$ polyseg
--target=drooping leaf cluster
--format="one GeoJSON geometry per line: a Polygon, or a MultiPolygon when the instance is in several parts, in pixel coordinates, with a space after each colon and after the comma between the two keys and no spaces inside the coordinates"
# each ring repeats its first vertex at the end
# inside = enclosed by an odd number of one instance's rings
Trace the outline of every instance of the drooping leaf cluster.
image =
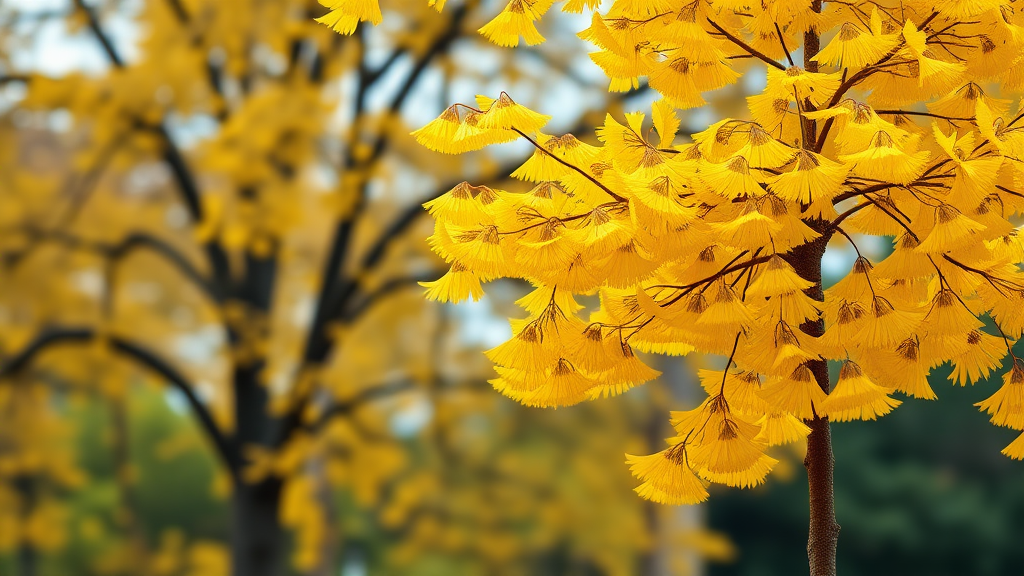
{"type": "MultiPolygon", "coordinates": [[[[520,303],[529,316],[511,321],[514,337],[488,353],[498,373],[494,388],[528,405],[556,407],[623,392],[657,376],[634,352],[680,355],[695,351],[728,357],[726,368],[700,374],[708,398],[695,409],[671,414],[676,434],[659,454],[627,457],[642,497],[674,505],[706,499],[705,481],[743,487],[760,484],[775,462],[768,447],[800,440],[809,432],[803,421],[824,415],[836,421],[877,419],[901,404],[896,395],[933,399],[927,377],[938,365],[952,364],[951,381],[964,386],[1002,371],[1004,385],[979,405],[997,425],[1024,431],[1024,362],[1010,351],[1024,329],[1024,277],[1019,268],[1024,252],[1014,219],[1024,207],[1024,114],[1018,113],[1024,80],[1024,19],[1012,4],[1001,0],[924,2],[669,2],[618,0],[579,35],[597,47],[590,57],[607,74],[613,92],[636,88],[643,80],[661,95],[648,122],[642,112],[607,118],[595,144],[542,131],[549,117],[527,109],[506,95],[453,106],[413,135],[429,149],[454,155],[523,137],[537,149],[512,175],[525,185],[510,191],[463,183],[426,206],[437,222],[430,246],[452,266],[444,277],[427,285],[429,298],[451,302],[482,295],[481,283],[501,277],[525,278],[537,289],[520,303]],[[702,106],[703,94],[737,81],[749,66],[767,66],[765,89],[749,98],[746,117],[721,119],[687,138],[679,138],[675,109],[702,106]],[[879,262],[860,255],[845,279],[821,292],[821,258],[829,241],[856,243],[857,235],[890,237],[894,251],[879,262]],[[811,369],[824,359],[843,363],[834,388],[811,369]],[[574,295],[599,294],[601,307],[583,317],[574,295]],[[792,59],[806,36],[820,41],[802,67],[792,59]]],[[[552,3],[514,1],[480,32],[499,45],[540,42],[536,22],[552,3]]],[[[1024,433],[1002,453],[1024,459],[1024,433]]]]}

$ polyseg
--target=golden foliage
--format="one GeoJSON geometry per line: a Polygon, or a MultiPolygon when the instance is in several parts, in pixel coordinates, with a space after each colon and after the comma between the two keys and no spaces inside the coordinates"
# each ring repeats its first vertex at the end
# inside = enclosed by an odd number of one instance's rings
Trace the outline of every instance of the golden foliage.
{"type": "MultiPolygon", "coordinates": [[[[538,150],[513,176],[536,184],[532,190],[500,192],[472,222],[465,211],[436,211],[431,247],[452,265],[485,281],[499,277],[523,278],[550,295],[546,307],[531,306],[526,319],[512,321],[514,338],[488,353],[501,376],[493,382],[499,391],[531,406],[560,406],[583,401],[603,386],[619,392],[653,378],[632,350],[683,353],[692,350],[729,357],[725,369],[705,385],[710,397],[699,408],[673,417],[678,434],[665,452],[628,458],[642,496],[663,503],[693,503],[707,496],[699,479],[744,487],[760,483],[773,461],[763,450],[807,433],[797,419],[875,419],[899,405],[892,392],[934,399],[926,377],[937,365],[953,363],[951,379],[961,384],[983,380],[1010,354],[1013,362],[1004,388],[980,405],[1001,426],[1024,428],[1024,407],[1019,401],[1020,365],[1010,346],[1023,330],[1016,307],[1024,294],[1020,240],[1013,218],[1024,210],[1024,175],[1019,160],[1024,149],[1024,113],[1008,113],[1020,104],[1024,63],[1024,15],[996,2],[873,2],[825,3],[772,1],[753,4],[616,0],[605,14],[597,12],[580,36],[597,47],[591,58],[608,75],[612,92],[636,88],[643,78],[663,97],[652,108],[656,140],[641,113],[626,114],[624,124],[609,115],[584,157],[572,158],[559,145],[577,137],[543,134],[540,114],[521,111],[515,118],[456,103],[447,113],[457,123],[460,106],[479,116],[478,125],[526,139],[538,150]],[[704,94],[738,80],[746,57],[768,65],[766,89],[748,100],[749,118],[726,118],[679,142],[672,109],[702,106],[704,94]],[[880,263],[860,257],[845,279],[821,294],[821,255],[831,238],[854,243],[852,233],[894,237],[895,252],[880,263]],[[586,316],[561,303],[597,292],[601,306],[586,316]],[[845,362],[834,390],[823,376],[826,359],[845,362]],[[802,68],[790,53],[808,36],[816,39],[802,68]]],[[[549,6],[543,3],[523,18],[500,16],[482,32],[502,46],[541,41],[534,23],[549,6]]],[[[446,154],[474,150],[480,144],[436,133],[420,142],[446,154]]],[[[1004,452],[1021,458],[1021,439],[1004,452]]],[[[451,292],[430,291],[430,298],[450,300],[451,292]]],[[[506,11],[527,14],[515,1],[506,11]]]]}

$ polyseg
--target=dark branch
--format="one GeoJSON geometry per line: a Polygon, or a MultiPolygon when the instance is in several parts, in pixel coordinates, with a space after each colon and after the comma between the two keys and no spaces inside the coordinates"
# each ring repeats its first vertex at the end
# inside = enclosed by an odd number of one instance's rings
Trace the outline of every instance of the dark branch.
{"type": "MultiPolygon", "coordinates": [[[[326,324],[343,310],[348,299],[358,286],[357,275],[347,281],[343,276],[346,254],[350,248],[349,241],[357,220],[365,210],[366,202],[365,196],[366,186],[365,181],[357,192],[358,198],[352,212],[338,223],[321,279],[322,285],[317,301],[314,319],[308,333],[302,360],[303,365],[316,364],[324,361],[330,351],[332,342],[326,333],[326,324]]],[[[469,5],[465,4],[452,11],[448,26],[434,41],[430,47],[415,63],[405,81],[393,97],[389,107],[391,112],[396,113],[401,109],[412,90],[432,60],[445,52],[458,36],[461,26],[469,11],[469,5]]],[[[346,169],[360,168],[366,169],[374,165],[386,152],[390,141],[388,132],[382,130],[366,159],[358,161],[353,154],[354,146],[350,145],[346,158],[346,169]]],[[[354,118],[361,119],[366,91],[375,77],[367,70],[361,54],[359,68],[357,94],[354,105],[354,118]]],[[[302,415],[313,398],[308,394],[297,401],[292,411],[283,419],[282,432],[286,436],[300,425],[302,415]]],[[[352,143],[359,139],[359,121],[352,128],[352,143]]]]}
{"type": "MultiPolygon", "coordinates": [[[[171,171],[178,185],[178,189],[193,221],[200,223],[203,219],[203,212],[198,185],[182,154],[166,128],[163,121],[153,128],[164,144],[164,159],[171,171]]],[[[230,283],[230,264],[226,254],[220,245],[212,241],[206,243],[204,247],[214,274],[214,284],[219,292],[225,291],[230,283]]],[[[125,68],[125,62],[101,26],[94,12],[84,4],[84,0],[74,0],[77,7],[86,14],[90,30],[97,39],[113,65],[118,68],[125,68]]]]}
{"type": "Polygon", "coordinates": [[[385,282],[375,290],[366,295],[362,300],[356,303],[342,315],[341,319],[346,322],[351,322],[373,306],[395,293],[411,287],[417,286],[419,282],[426,282],[434,280],[443,272],[437,271],[406,277],[393,278],[385,282]]]}
{"type": "Polygon", "coordinates": [[[785,42],[784,36],[778,23],[776,21],[775,27],[781,46],[784,52],[788,62],[790,66],[795,66],[795,63],[785,42]]]}
{"type": "Polygon", "coordinates": [[[232,477],[237,480],[241,470],[241,463],[234,445],[220,430],[206,406],[197,396],[191,383],[168,363],[147,349],[130,341],[115,337],[110,340],[117,351],[146,367],[162,377],[174,388],[184,395],[192,411],[199,421],[201,426],[212,442],[232,477]]]}
{"type": "Polygon", "coordinates": [[[124,61],[113,45],[110,39],[101,28],[97,16],[90,8],[85,5],[83,0],[74,0],[75,4],[86,16],[89,27],[101,45],[102,48],[111,62],[118,68],[122,68],[126,65],[124,61]]]}
{"type": "Polygon", "coordinates": [[[600,182],[592,175],[581,168],[574,165],[557,156],[546,149],[533,139],[517,128],[511,129],[527,140],[537,149],[566,167],[578,173],[586,178],[592,183],[609,195],[617,202],[626,202],[626,198],[616,193],[600,182]]]}
{"type": "MultiPolygon", "coordinates": [[[[430,63],[437,57],[446,52],[454,41],[459,35],[461,25],[468,13],[469,5],[464,4],[453,11],[448,26],[435,40],[431,46],[415,63],[411,71],[400,88],[393,97],[389,106],[389,110],[393,115],[399,112],[410,95],[414,87],[430,63]]],[[[379,160],[386,151],[390,141],[386,132],[382,132],[375,141],[372,151],[366,160],[362,163],[364,167],[370,167],[379,160]]]]}
{"type": "Polygon", "coordinates": [[[946,120],[951,122],[956,121],[974,122],[976,118],[956,117],[944,116],[942,115],[925,112],[902,110],[877,110],[876,108],[875,113],[881,115],[883,114],[888,115],[915,116],[922,116],[946,120]]]}
{"type": "Polygon", "coordinates": [[[180,0],[167,0],[168,6],[174,14],[180,24],[186,24],[190,22],[190,17],[184,6],[180,0]]]}
{"type": "MultiPolygon", "coordinates": [[[[357,217],[362,213],[365,205],[365,190],[361,190],[353,213],[338,223],[327,260],[324,266],[321,291],[318,298],[315,317],[309,332],[303,358],[306,363],[320,363],[327,355],[330,345],[324,331],[327,322],[333,318],[344,305],[342,294],[349,292],[342,276],[346,254],[357,217]]],[[[394,113],[400,109],[430,62],[445,51],[457,36],[461,24],[468,12],[468,6],[464,5],[453,11],[448,27],[434,42],[429,50],[419,58],[403,84],[391,101],[390,108],[394,113]]],[[[356,118],[360,116],[370,74],[361,62],[355,109],[356,118]]],[[[388,133],[382,133],[376,141],[369,157],[361,163],[363,168],[371,166],[387,151],[388,133]]],[[[346,169],[355,168],[358,163],[350,150],[346,162],[346,169]]],[[[353,140],[357,137],[358,125],[353,130],[353,140]]]]}
{"type": "Polygon", "coordinates": [[[867,207],[874,205],[870,202],[865,202],[855,206],[844,212],[838,215],[836,219],[832,221],[830,226],[837,228],[846,219],[867,207]]]}
{"type": "Polygon", "coordinates": [[[335,417],[346,415],[368,403],[415,389],[417,385],[415,381],[408,379],[404,379],[389,383],[365,388],[349,399],[334,403],[321,414],[320,418],[305,427],[312,432],[319,432],[335,417]]]}
{"type": "MultiPolygon", "coordinates": [[[[868,66],[855,73],[841,84],[828,103],[823,109],[831,108],[838,104],[849,90],[879,70],[881,66],[894,57],[905,42],[901,39],[899,43],[876,63],[868,66]]],[[[834,123],[834,116],[827,119],[822,130],[817,139],[814,151],[820,153],[825,144],[830,129],[834,123]]],[[[937,16],[939,12],[934,12],[917,27],[922,30],[937,16]]]]}
{"type": "Polygon", "coordinates": [[[433,383],[437,388],[432,390],[428,390],[425,383],[421,384],[414,380],[407,378],[365,388],[353,396],[343,401],[334,403],[323,412],[316,421],[304,425],[305,429],[311,432],[318,432],[328,425],[333,418],[350,414],[354,411],[375,401],[384,399],[421,388],[426,392],[467,391],[491,391],[490,387],[481,385],[479,381],[464,382],[460,381],[446,381],[442,379],[434,379],[433,383]]]}
{"type": "MultiPolygon", "coordinates": [[[[238,452],[217,425],[208,409],[195,393],[192,385],[187,378],[176,370],[167,362],[151,351],[139,344],[113,335],[109,340],[115,351],[164,378],[171,387],[181,392],[231,474],[236,477],[240,471],[240,463],[237,457],[238,452]]],[[[20,352],[6,361],[0,369],[0,380],[13,376],[26,368],[42,353],[56,346],[68,344],[84,344],[92,342],[98,335],[92,328],[69,328],[67,329],[51,329],[40,334],[20,352]]]]}
{"type": "MultiPolygon", "coordinates": [[[[202,273],[182,254],[169,244],[154,236],[140,232],[131,233],[115,244],[110,244],[88,240],[61,231],[47,232],[29,229],[25,232],[38,242],[55,242],[73,249],[95,252],[105,257],[120,261],[138,250],[148,250],[160,256],[194,284],[207,296],[216,301],[216,293],[208,278],[202,273]]],[[[26,257],[34,245],[24,251],[5,255],[5,260],[8,265],[16,264],[26,257]]]]}
{"type": "Polygon", "coordinates": [[[396,48],[382,64],[372,71],[366,73],[366,81],[367,85],[372,85],[384,75],[395,63],[402,56],[407,52],[408,48],[404,46],[396,48]]]}

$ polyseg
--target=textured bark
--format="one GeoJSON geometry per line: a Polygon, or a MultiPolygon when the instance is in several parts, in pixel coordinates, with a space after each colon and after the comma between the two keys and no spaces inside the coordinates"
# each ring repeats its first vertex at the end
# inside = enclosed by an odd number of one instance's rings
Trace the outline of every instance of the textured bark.
{"type": "Polygon", "coordinates": [[[810,514],[809,533],[807,546],[809,565],[809,573],[813,576],[834,576],[836,572],[836,552],[840,527],[836,520],[834,508],[833,479],[834,460],[831,445],[829,422],[825,416],[806,422],[811,428],[804,464],[807,471],[809,490],[810,514]]]}
{"type": "MultiPolygon", "coordinates": [[[[836,550],[840,526],[836,520],[834,506],[833,481],[834,458],[832,450],[828,417],[817,417],[804,422],[812,429],[807,440],[807,451],[804,462],[807,472],[809,491],[809,532],[807,550],[811,576],[834,576],[836,572],[836,550]]],[[[800,276],[815,283],[807,292],[808,296],[819,301],[824,300],[821,279],[821,261],[827,242],[827,235],[814,242],[797,248],[787,258],[800,276]]],[[[826,361],[817,360],[808,364],[822,390],[827,393],[831,390],[826,361]]],[[[800,328],[804,333],[817,337],[824,332],[823,320],[802,323],[800,328]]]]}

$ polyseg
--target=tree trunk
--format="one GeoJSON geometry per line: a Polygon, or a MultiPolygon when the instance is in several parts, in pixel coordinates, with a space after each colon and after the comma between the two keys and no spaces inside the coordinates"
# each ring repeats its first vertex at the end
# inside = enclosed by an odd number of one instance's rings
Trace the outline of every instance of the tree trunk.
{"type": "MultiPolygon", "coordinates": [[[[811,576],[834,576],[836,572],[836,547],[840,528],[836,521],[834,506],[833,481],[834,458],[831,445],[829,422],[827,417],[819,416],[805,422],[811,429],[807,442],[807,450],[804,462],[807,472],[809,491],[809,534],[807,548],[811,576]]],[[[817,240],[793,250],[788,259],[800,276],[815,283],[806,293],[818,302],[824,300],[821,279],[821,261],[827,242],[827,235],[817,240]]],[[[827,393],[831,390],[826,361],[816,360],[808,364],[822,390],[827,393]]],[[[820,319],[803,323],[800,328],[804,333],[817,337],[824,332],[824,322],[820,319]]]]}
{"type": "MultiPolygon", "coordinates": [[[[836,551],[840,527],[836,520],[834,504],[833,479],[834,462],[828,417],[817,416],[805,422],[811,429],[807,442],[807,450],[804,463],[807,472],[809,496],[809,532],[807,550],[810,576],[834,576],[836,572],[836,551]]],[[[815,284],[805,292],[816,301],[824,301],[822,281],[821,263],[830,234],[824,222],[816,220],[808,223],[823,236],[813,242],[794,249],[787,259],[801,277],[815,284]]],[[[810,72],[818,72],[818,64],[812,59],[820,50],[820,39],[813,30],[804,33],[804,69],[810,72]]],[[[808,364],[818,384],[825,393],[831,391],[826,361],[818,360],[808,364]]],[[[815,121],[805,119],[803,129],[805,149],[814,149],[817,137],[815,121]]],[[[820,319],[801,324],[801,331],[818,338],[824,331],[824,321],[820,319]]],[[[812,10],[821,12],[822,0],[814,0],[812,10]]]]}
{"type": "Polygon", "coordinates": [[[29,543],[23,543],[19,545],[17,557],[18,571],[19,576],[36,576],[37,553],[29,543]]]}
{"type": "MultiPolygon", "coordinates": [[[[280,576],[287,573],[285,559],[288,542],[286,532],[280,522],[279,510],[282,496],[283,480],[272,474],[256,483],[249,483],[240,478],[234,482],[232,495],[231,540],[232,576],[280,576]]],[[[244,468],[246,447],[256,446],[268,451],[276,451],[280,448],[277,436],[281,422],[269,413],[270,398],[267,389],[259,380],[264,368],[264,362],[260,360],[253,363],[237,365],[234,372],[236,429],[234,446],[240,452],[235,461],[244,468]]]]}
{"type": "Polygon", "coordinates": [[[836,520],[834,508],[833,479],[834,456],[832,452],[828,417],[820,417],[806,423],[811,427],[804,464],[807,471],[809,487],[810,515],[809,532],[807,548],[810,576],[834,576],[836,572],[836,551],[840,527],[836,520]]]}
{"type": "MultiPolygon", "coordinates": [[[[285,557],[289,542],[279,516],[284,480],[271,474],[256,483],[249,483],[242,479],[241,469],[236,471],[232,495],[231,526],[231,555],[233,576],[281,576],[288,573],[285,557]]],[[[266,366],[265,356],[258,355],[237,358],[233,375],[234,395],[235,431],[232,446],[236,452],[230,460],[243,469],[247,465],[246,452],[248,447],[258,447],[275,454],[280,448],[282,421],[270,413],[271,398],[263,379],[266,366]]],[[[236,288],[236,298],[245,304],[249,329],[255,329],[255,335],[229,330],[231,345],[252,353],[261,338],[269,338],[268,326],[278,268],[276,256],[262,257],[246,252],[243,280],[236,288]]]]}
{"type": "MultiPolygon", "coordinates": [[[[829,419],[824,415],[804,422],[812,429],[807,439],[807,450],[804,461],[808,480],[809,502],[809,531],[807,549],[809,564],[810,576],[835,576],[837,543],[840,528],[835,515],[833,483],[834,457],[831,444],[829,419]]],[[[815,300],[823,301],[823,291],[821,279],[821,263],[828,237],[824,236],[818,240],[794,251],[796,270],[802,277],[816,283],[806,293],[815,300]]],[[[809,363],[809,367],[821,389],[827,394],[830,390],[830,384],[827,363],[821,359],[809,363]]],[[[824,331],[824,321],[820,320],[801,324],[801,331],[818,338],[824,331]]]]}
{"type": "Polygon", "coordinates": [[[285,573],[284,553],[286,541],[284,531],[279,521],[279,508],[283,484],[279,478],[271,477],[257,484],[236,483],[232,495],[232,518],[231,542],[232,576],[279,576],[285,573]]]}

